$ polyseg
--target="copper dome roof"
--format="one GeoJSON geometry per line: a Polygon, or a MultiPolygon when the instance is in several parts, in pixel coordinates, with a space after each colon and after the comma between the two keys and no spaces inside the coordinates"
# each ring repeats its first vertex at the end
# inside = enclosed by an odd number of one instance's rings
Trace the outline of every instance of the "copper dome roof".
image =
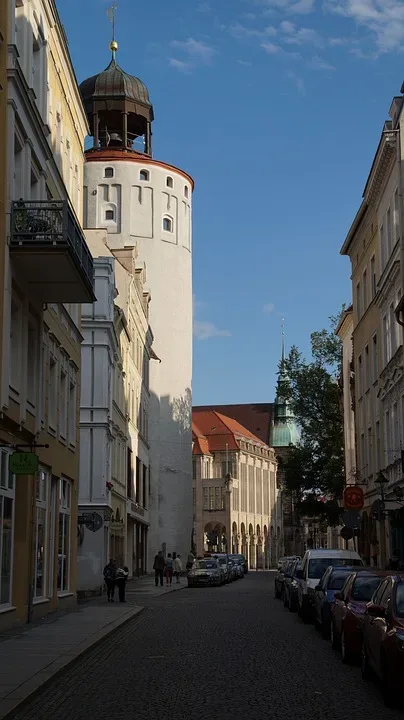
{"type": "Polygon", "coordinates": [[[109,98],[125,98],[151,108],[148,90],[142,81],[138,78],[124,72],[113,58],[108,66],[104,71],[85,80],[80,85],[80,91],[84,102],[94,99],[109,98]]]}

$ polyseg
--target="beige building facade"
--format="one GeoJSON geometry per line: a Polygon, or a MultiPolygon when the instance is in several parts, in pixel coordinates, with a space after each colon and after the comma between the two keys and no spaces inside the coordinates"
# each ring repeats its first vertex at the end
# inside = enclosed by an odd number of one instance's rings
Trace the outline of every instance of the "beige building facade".
{"type": "Polygon", "coordinates": [[[80,189],[83,167],[83,144],[88,130],[63,30],[53,1],[33,0],[7,0],[8,16],[7,97],[7,178],[6,217],[8,244],[1,245],[4,263],[1,267],[0,286],[2,317],[0,340],[1,375],[0,464],[0,524],[1,528],[0,577],[0,629],[31,620],[57,609],[76,603],[76,567],[80,373],[81,359],[80,302],[93,302],[93,264],[81,227],[82,205],[80,189]],[[12,474],[9,457],[16,451],[32,451],[39,459],[39,468],[30,475],[12,474]]]}
{"type": "Polygon", "coordinates": [[[269,568],[275,566],[283,551],[281,494],[276,481],[277,465],[274,450],[264,443],[233,419],[216,412],[193,409],[193,480],[194,526],[193,545],[198,556],[207,551],[225,551],[244,554],[251,568],[269,568]]]}

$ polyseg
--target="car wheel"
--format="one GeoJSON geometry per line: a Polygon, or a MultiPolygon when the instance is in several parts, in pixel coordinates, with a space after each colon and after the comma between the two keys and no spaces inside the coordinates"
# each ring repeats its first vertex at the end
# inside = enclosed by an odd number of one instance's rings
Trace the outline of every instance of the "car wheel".
{"type": "Polygon", "coordinates": [[[335,631],[334,621],[331,621],[330,631],[330,635],[331,645],[334,650],[338,650],[339,648],[339,644],[337,635],[335,631]]]}
{"type": "Polygon", "coordinates": [[[362,679],[365,681],[369,681],[371,678],[371,670],[369,664],[365,643],[363,641],[362,645],[361,660],[361,669],[362,679]]]}
{"type": "Polygon", "coordinates": [[[321,631],[324,638],[327,640],[330,634],[330,625],[331,623],[329,621],[325,616],[323,611],[322,616],[321,631]]]}
{"type": "Polygon", "coordinates": [[[346,640],[346,638],[344,630],[342,630],[341,639],[341,652],[342,662],[345,664],[351,664],[352,662],[352,654],[347,647],[346,640]]]}

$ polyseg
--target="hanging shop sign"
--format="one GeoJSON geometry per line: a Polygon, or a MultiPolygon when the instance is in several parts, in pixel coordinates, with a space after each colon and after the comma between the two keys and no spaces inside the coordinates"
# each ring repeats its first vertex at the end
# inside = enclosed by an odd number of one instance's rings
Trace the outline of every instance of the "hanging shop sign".
{"type": "Polygon", "coordinates": [[[355,510],[345,510],[342,516],[342,521],[345,526],[354,529],[359,528],[361,524],[360,515],[359,511],[355,510]]]}
{"type": "Polygon", "coordinates": [[[103,517],[99,513],[95,512],[83,512],[78,517],[78,526],[85,525],[89,531],[95,532],[99,530],[103,527],[104,521],[103,517]]]}
{"type": "Polygon", "coordinates": [[[343,539],[348,540],[352,539],[354,535],[354,533],[353,529],[345,526],[341,528],[340,535],[343,539]]]}
{"type": "Polygon", "coordinates": [[[10,456],[9,467],[11,473],[15,475],[31,475],[37,473],[39,466],[39,458],[35,453],[29,452],[15,452],[10,456]]]}
{"type": "Polygon", "coordinates": [[[343,497],[344,503],[344,508],[348,510],[361,510],[364,505],[364,496],[362,488],[355,486],[349,486],[345,488],[343,497]]]}

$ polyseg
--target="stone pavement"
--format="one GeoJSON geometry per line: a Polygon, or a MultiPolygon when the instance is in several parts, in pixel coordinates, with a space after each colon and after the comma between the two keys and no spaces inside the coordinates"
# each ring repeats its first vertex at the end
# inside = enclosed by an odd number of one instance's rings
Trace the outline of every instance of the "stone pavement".
{"type": "Polygon", "coordinates": [[[284,609],[283,604],[273,598],[273,573],[249,573],[244,579],[219,588],[194,588],[165,594],[162,598],[150,597],[147,606],[140,615],[117,630],[67,669],[62,678],[52,682],[12,716],[12,720],[118,720],[124,718],[140,720],[240,720],[244,718],[251,720],[323,720],[328,717],[334,720],[397,720],[404,715],[384,707],[377,684],[362,682],[359,667],[344,666],[340,657],[312,626],[303,624],[297,616],[284,609]]]}
{"type": "Polygon", "coordinates": [[[155,588],[154,577],[146,576],[127,583],[127,603],[107,603],[105,597],[95,599],[78,605],[77,610],[66,613],[55,613],[45,617],[42,621],[31,626],[25,625],[14,630],[8,631],[0,638],[0,720],[6,717],[18,706],[23,703],[58,674],[85,653],[95,646],[108,635],[135,618],[144,609],[138,599],[146,601],[148,597],[158,597],[185,587],[186,579],[182,584],[155,588]]]}

